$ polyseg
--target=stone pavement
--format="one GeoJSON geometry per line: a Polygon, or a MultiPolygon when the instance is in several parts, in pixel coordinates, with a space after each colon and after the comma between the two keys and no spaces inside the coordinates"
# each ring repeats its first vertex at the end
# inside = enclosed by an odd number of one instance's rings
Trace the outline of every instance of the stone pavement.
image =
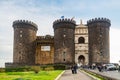
{"type": "Polygon", "coordinates": [[[77,71],[77,74],[72,74],[71,70],[65,70],[65,71],[62,75],[58,80],[96,80],[83,73],[79,71],[77,71]]]}

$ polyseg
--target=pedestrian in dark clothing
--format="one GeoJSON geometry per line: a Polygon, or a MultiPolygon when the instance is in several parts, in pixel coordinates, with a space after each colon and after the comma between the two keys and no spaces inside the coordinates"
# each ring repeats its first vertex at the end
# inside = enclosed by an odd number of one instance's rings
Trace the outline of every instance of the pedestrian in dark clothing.
{"type": "Polygon", "coordinates": [[[99,66],[98,67],[99,72],[102,72],[102,68],[103,67],[99,66]]]}
{"type": "Polygon", "coordinates": [[[120,72],[120,66],[119,64],[118,72],[120,72]]]}
{"type": "Polygon", "coordinates": [[[105,71],[107,71],[107,66],[105,64],[105,71]]]}
{"type": "Polygon", "coordinates": [[[76,73],[74,71],[74,65],[72,65],[71,68],[72,74],[76,73]]]}
{"type": "Polygon", "coordinates": [[[77,73],[77,65],[75,63],[74,67],[74,71],[76,75],[77,73]]]}

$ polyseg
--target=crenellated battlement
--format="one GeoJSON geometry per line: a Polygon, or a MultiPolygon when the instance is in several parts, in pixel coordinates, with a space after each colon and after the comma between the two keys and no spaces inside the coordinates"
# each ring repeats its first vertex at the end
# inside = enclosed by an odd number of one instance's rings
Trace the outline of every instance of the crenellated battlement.
{"type": "Polygon", "coordinates": [[[53,26],[54,30],[58,29],[59,28],[68,28],[75,29],[76,22],[72,19],[68,19],[67,18],[63,19],[58,19],[53,22],[53,26]]]}
{"type": "Polygon", "coordinates": [[[105,18],[93,18],[95,19],[91,19],[87,21],[87,24],[89,24],[97,22],[106,22],[110,24],[111,24],[111,21],[109,19],[105,18]]]}
{"type": "Polygon", "coordinates": [[[75,24],[76,24],[75,20],[71,19],[70,19],[64,18],[66,19],[58,19],[53,22],[53,26],[54,25],[61,22],[69,22],[75,24]]]}
{"type": "Polygon", "coordinates": [[[41,43],[41,44],[45,43],[46,44],[51,43],[49,44],[54,43],[54,37],[50,35],[45,35],[47,36],[37,36],[36,42],[37,44],[41,43]]]}
{"type": "Polygon", "coordinates": [[[26,20],[15,20],[13,23],[13,25],[20,24],[22,23],[31,25],[38,29],[37,23],[36,25],[34,22],[26,20]]]}
{"type": "Polygon", "coordinates": [[[47,36],[37,36],[37,40],[41,40],[44,39],[45,40],[46,39],[51,40],[49,39],[54,39],[54,37],[50,35],[45,35],[47,36]]]}

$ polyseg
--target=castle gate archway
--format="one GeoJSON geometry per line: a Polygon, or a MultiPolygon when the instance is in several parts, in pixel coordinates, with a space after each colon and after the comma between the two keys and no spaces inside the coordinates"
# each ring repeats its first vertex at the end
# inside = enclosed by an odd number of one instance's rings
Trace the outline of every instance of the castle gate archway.
{"type": "Polygon", "coordinates": [[[78,58],[78,63],[81,65],[85,65],[85,57],[82,55],[81,54],[78,58]]]}

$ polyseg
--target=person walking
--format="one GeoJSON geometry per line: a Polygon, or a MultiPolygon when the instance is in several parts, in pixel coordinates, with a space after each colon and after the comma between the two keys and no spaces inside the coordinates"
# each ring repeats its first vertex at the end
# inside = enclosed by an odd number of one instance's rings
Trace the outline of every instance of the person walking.
{"type": "Polygon", "coordinates": [[[76,63],[75,65],[74,63],[74,73],[77,74],[77,68],[78,68],[76,63]]]}
{"type": "Polygon", "coordinates": [[[73,75],[75,73],[74,69],[74,65],[73,66],[72,64],[71,69],[73,75]]]}
{"type": "Polygon", "coordinates": [[[119,73],[120,71],[120,66],[119,64],[118,71],[119,73]]]}

